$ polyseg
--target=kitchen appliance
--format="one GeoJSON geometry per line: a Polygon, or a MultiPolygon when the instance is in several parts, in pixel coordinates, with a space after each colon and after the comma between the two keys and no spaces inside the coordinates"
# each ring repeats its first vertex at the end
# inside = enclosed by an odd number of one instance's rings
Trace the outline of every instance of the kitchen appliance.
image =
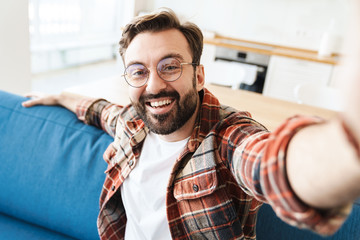
{"type": "Polygon", "coordinates": [[[238,88],[255,92],[262,93],[266,75],[268,64],[269,64],[270,56],[251,52],[240,51],[233,49],[222,47],[216,47],[215,54],[215,58],[214,67],[216,68],[216,72],[222,72],[222,76],[218,75],[217,79],[212,79],[215,84],[225,85],[229,85],[234,88],[238,88]]]}

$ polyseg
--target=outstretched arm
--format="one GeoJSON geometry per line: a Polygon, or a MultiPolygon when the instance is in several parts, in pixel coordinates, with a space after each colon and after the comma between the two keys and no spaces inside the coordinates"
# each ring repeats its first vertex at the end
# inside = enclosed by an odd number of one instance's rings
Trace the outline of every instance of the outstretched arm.
{"type": "Polygon", "coordinates": [[[48,95],[35,93],[27,94],[26,97],[32,98],[22,103],[23,107],[31,107],[37,105],[59,105],[64,107],[75,113],[76,112],[76,108],[77,106],[83,98],[82,96],[70,93],[65,93],[65,92],[58,95],[48,95]]]}
{"type": "Polygon", "coordinates": [[[360,160],[353,145],[349,141],[346,135],[339,119],[336,119],[326,123],[310,126],[302,129],[293,137],[288,148],[286,160],[288,178],[291,186],[299,198],[307,204],[316,208],[327,209],[341,207],[352,202],[355,199],[360,196],[360,160]]]}
{"type": "Polygon", "coordinates": [[[342,206],[360,196],[360,158],[359,154],[360,132],[360,70],[359,66],[360,60],[360,1],[352,1],[354,11],[352,21],[349,25],[350,29],[349,34],[346,38],[345,49],[341,66],[342,74],[340,75],[342,83],[348,87],[344,90],[345,102],[345,107],[341,117],[321,125],[316,125],[309,127],[303,129],[296,134],[291,141],[287,153],[287,170],[290,183],[297,195],[305,202],[312,206],[320,208],[332,208],[342,206]],[[343,126],[344,122],[346,127],[343,126]]]}
{"type": "Polygon", "coordinates": [[[114,137],[117,123],[117,118],[119,117],[119,113],[123,107],[119,105],[109,103],[105,100],[86,97],[84,96],[66,92],[64,92],[58,95],[49,95],[37,93],[32,93],[25,96],[32,98],[22,103],[23,107],[31,107],[37,105],[59,105],[64,107],[75,113],[79,119],[87,124],[95,126],[102,129],[110,135],[114,137]]]}

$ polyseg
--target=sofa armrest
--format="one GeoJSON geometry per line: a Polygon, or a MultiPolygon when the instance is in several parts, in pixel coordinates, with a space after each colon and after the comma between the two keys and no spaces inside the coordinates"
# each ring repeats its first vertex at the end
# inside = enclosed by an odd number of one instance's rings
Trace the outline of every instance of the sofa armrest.
{"type": "Polygon", "coordinates": [[[99,209],[98,201],[105,175],[106,164],[101,157],[103,153],[112,140],[110,136],[95,127],[88,126],[79,121],[73,113],[63,108],[55,106],[38,106],[31,108],[22,108],[21,103],[26,98],[0,91],[0,200],[0,212],[5,214],[76,238],[87,239],[98,239],[96,221],[99,209]]]}

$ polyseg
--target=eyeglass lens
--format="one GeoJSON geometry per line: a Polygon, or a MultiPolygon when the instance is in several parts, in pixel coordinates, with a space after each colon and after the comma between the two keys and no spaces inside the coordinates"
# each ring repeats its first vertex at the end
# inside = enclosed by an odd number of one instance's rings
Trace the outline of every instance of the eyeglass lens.
{"type": "MultiPolygon", "coordinates": [[[[160,61],[157,65],[157,72],[160,78],[166,81],[174,81],[178,79],[181,75],[182,71],[182,65],[178,59],[174,58],[165,58],[160,61]]],[[[150,71],[144,65],[140,64],[132,64],[126,68],[124,76],[126,80],[131,86],[138,87],[143,86],[147,82],[149,75],[150,71]]]]}

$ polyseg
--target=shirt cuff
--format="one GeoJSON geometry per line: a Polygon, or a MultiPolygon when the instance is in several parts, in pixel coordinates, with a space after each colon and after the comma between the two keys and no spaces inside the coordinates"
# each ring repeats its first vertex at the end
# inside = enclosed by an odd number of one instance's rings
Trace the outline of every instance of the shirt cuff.
{"type": "Polygon", "coordinates": [[[84,98],[77,104],[76,108],[76,112],[75,112],[78,119],[84,122],[85,122],[86,116],[87,111],[89,108],[97,99],[89,98],[84,98]]]}
{"type": "Polygon", "coordinates": [[[306,228],[323,235],[328,235],[332,234],[338,230],[346,219],[351,210],[352,204],[347,205],[340,208],[329,210],[322,210],[313,208],[304,203],[296,196],[291,187],[287,178],[286,167],[286,155],[287,147],[291,139],[300,129],[313,124],[320,124],[324,122],[322,119],[314,117],[309,117],[295,116],[295,117],[288,119],[286,123],[272,133],[278,137],[270,138],[270,143],[271,147],[267,152],[265,157],[268,161],[262,166],[268,174],[264,174],[263,183],[267,193],[269,202],[278,216],[283,220],[291,225],[301,228],[306,228]],[[272,161],[273,159],[277,159],[277,161],[272,161]]]}
{"type": "Polygon", "coordinates": [[[76,112],[75,112],[79,120],[80,120],[89,125],[94,125],[100,127],[101,127],[101,123],[100,125],[101,119],[101,113],[104,107],[109,104],[109,102],[103,99],[85,98],[84,98],[77,104],[76,108],[76,112]]]}

